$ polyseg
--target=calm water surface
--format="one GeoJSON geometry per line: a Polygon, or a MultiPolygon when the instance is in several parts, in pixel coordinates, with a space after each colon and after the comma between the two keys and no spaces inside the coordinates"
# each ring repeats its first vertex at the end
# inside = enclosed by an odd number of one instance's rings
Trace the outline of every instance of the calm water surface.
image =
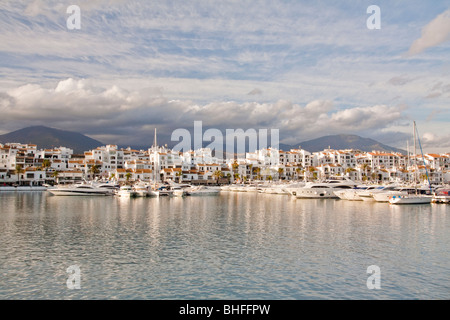
{"type": "Polygon", "coordinates": [[[284,299],[450,299],[450,206],[441,204],[409,206],[393,206],[383,203],[354,202],[338,200],[299,200],[289,196],[247,193],[223,193],[219,196],[175,198],[147,198],[125,199],[110,197],[54,197],[45,192],[16,193],[4,191],[0,196],[0,299],[284,299]],[[372,265],[380,266],[381,274],[381,289],[368,290],[366,283],[368,278],[367,268],[372,265]],[[66,284],[69,275],[65,270],[74,264],[80,267],[81,290],[69,290],[66,284]]]}

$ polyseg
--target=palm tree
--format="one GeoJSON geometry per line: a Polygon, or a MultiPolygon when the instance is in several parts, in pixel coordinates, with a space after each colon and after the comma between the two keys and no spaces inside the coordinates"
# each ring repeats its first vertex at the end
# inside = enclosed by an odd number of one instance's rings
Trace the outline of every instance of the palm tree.
{"type": "Polygon", "coordinates": [[[273,179],[271,175],[270,174],[267,178],[267,180],[272,181],[273,179]]]}
{"type": "Polygon", "coordinates": [[[317,179],[317,173],[315,172],[316,170],[317,169],[313,166],[309,166],[308,170],[309,174],[308,172],[308,178],[311,174],[313,178],[313,179],[317,179]]]}
{"type": "Polygon", "coordinates": [[[363,163],[361,167],[363,169],[365,176],[368,176],[368,171],[370,171],[370,165],[367,163],[363,163]]]}
{"type": "Polygon", "coordinates": [[[51,161],[48,159],[44,159],[42,163],[42,166],[45,170],[47,172],[49,167],[51,166],[51,161]]]}
{"type": "Polygon", "coordinates": [[[222,171],[218,170],[217,170],[213,173],[213,177],[217,180],[218,180],[224,177],[224,175],[222,171]]]}
{"type": "Polygon", "coordinates": [[[253,165],[254,164],[249,164],[248,168],[249,166],[250,176],[250,182],[252,180],[252,176],[253,170],[252,171],[253,165]]]}
{"type": "Polygon", "coordinates": [[[236,160],[235,160],[233,164],[232,165],[233,172],[237,172],[239,165],[236,160]]]}
{"type": "Polygon", "coordinates": [[[19,186],[20,184],[20,176],[23,172],[24,174],[24,170],[20,165],[16,165],[15,169],[16,171],[18,181],[17,182],[19,186]]]}
{"type": "Polygon", "coordinates": [[[55,182],[59,181],[58,180],[59,172],[58,171],[54,171],[52,174],[53,179],[54,177],[55,182]]]}
{"type": "Polygon", "coordinates": [[[283,168],[278,168],[278,172],[279,180],[281,180],[281,176],[284,170],[283,168]]]}
{"type": "Polygon", "coordinates": [[[177,171],[176,173],[176,177],[178,177],[178,182],[181,183],[182,175],[182,171],[177,171]]]}
{"type": "Polygon", "coordinates": [[[127,185],[132,175],[130,172],[127,172],[125,176],[126,176],[126,177],[127,185]]]}
{"type": "Polygon", "coordinates": [[[110,176],[110,180],[114,180],[115,179],[115,175],[113,172],[110,176]]]}
{"type": "Polygon", "coordinates": [[[259,167],[253,167],[252,169],[256,175],[257,180],[261,180],[261,178],[260,174],[261,168],[259,167]]]}
{"type": "Polygon", "coordinates": [[[94,165],[91,166],[89,170],[90,174],[91,172],[93,176],[93,180],[95,178],[96,174],[100,173],[100,171],[99,166],[94,164],[94,165]]]}

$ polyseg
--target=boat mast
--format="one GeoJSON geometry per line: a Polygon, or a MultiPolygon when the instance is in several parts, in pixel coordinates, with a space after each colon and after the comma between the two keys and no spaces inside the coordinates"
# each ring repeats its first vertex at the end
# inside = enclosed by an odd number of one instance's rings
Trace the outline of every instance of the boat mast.
{"type": "MultiPolygon", "coordinates": [[[[431,195],[432,194],[432,190],[431,183],[429,176],[428,171],[425,160],[421,143],[419,138],[418,140],[420,149],[421,151],[422,159],[426,174],[426,175],[428,182],[430,190],[431,195]]],[[[415,131],[417,131],[418,130],[416,128],[415,131]]],[[[417,135],[419,135],[418,132],[417,133],[417,135]]]]}
{"type": "Polygon", "coordinates": [[[417,160],[416,143],[416,123],[417,122],[413,121],[414,139],[414,161],[415,167],[414,182],[416,194],[417,194],[417,181],[418,169],[417,160]]]}

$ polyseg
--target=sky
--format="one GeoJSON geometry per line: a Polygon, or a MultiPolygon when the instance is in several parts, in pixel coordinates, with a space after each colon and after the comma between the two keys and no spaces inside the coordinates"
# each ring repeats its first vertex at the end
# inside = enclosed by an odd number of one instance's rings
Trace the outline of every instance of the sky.
{"type": "Polygon", "coordinates": [[[202,121],[203,129],[214,128],[225,133],[225,129],[279,129],[280,143],[295,145],[303,141],[334,134],[355,134],[403,149],[412,144],[412,122],[416,121],[424,152],[450,152],[450,1],[355,1],[247,0],[197,1],[184,0],[142,1],[106,0],[54,1],[50,0],[18,1],[1,0],[0,8],[0,135],[35,124],[83,133],[106,144],[151,146],[155,127],[158,131],[158,142],[172,144],[171,135],[177,128],[192,129],[195,121],[202,121]],[[80,29],[68,28],[68,20],[73,23],[73,11],[66,12],[72,4],[80,9],[80,29]],[[374,12],[366,10],[373,4],[380,8],[379,20],[372,20],[374,12]],[[367,20],[379,22],[380,29],[368,29],[367,20]]]}

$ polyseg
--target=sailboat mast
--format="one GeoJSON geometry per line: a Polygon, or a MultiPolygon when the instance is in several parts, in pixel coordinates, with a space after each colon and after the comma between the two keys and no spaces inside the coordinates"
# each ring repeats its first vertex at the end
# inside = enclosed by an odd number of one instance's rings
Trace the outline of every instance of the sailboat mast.
{"type": "Polygon", "coordinates": [[[417,183],[417,179],[418,171],[417,160],[416,143],[416,123],[417,122],[413,121],[414,139],[414,157],[415,171],[414,180],[415,186],[417,183]]]}

